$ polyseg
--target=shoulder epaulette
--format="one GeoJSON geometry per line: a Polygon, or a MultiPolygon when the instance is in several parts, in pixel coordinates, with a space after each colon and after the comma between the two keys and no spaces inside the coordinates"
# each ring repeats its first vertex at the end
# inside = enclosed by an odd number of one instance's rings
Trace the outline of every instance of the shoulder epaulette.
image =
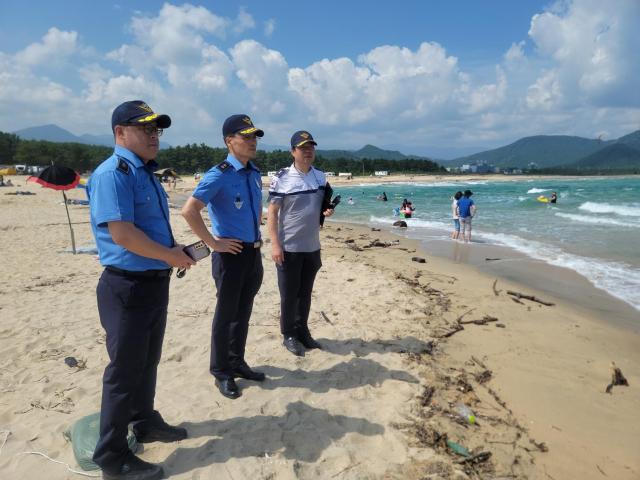
{"type": "Polygon", "coordinates": [[[129,164],[123,159],[122,158],[118,158],[118,162],[117,169],[125,174],[129,175],[130,169],[129,164]]]}
{"type": "Polygon", "coordinates": [[[219,169],[219,170],[223,172],[230,167],[231,167],[231,164],[227,161],[226,160],[215,166],[219,169]]]}

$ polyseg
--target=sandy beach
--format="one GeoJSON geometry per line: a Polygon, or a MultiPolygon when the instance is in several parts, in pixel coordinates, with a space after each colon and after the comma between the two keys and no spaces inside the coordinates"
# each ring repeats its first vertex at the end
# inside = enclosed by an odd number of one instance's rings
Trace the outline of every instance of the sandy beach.
{"type": "MultiPolygon", "coordinates": [[[[322,232],[323,266],[316,281],[310,320],[311,331],[325,348],[298,359],[281,346],[277,281],[268,243],[263,249],[264,283],[256,298],[247,345],[247,361],[269,377],[263,384],[239,380],[243,395],[236,401],[220,396],[208,371],[209,345],[215,293],[208,260],[190,270],[183,279],[172,278],[168,320],[155,404],[167,421],[187,427],[189,439],[173,444],[148,443],[137,452],[147,461],[160,462],[171,479],[539,479],[640,479],[640,427],[636,419],[640,406],[640,335],[630,319],[635,312],[610,298],[598,302],[597,291],[587,283],[576,283],[569,273],[535,269],[530,278],[554,276],[553,288],[532,280],[520,270],[508,271],[492,265],[481,268],[477,245],[459,245],[460,253],[435,256],[421,249],[418,243],[388,232],[328,221],[322,232]],[[631,386],[616,386],[606,394],[612,360],[623,371],[631,386]],[[455,405],[461,402],[472,408],[477,420],[471,426],[457,415],[455,405]],[[524,299],[515,302],[507,291],[521,292],[555,305],[550,306],[524,299]],[[471,459],[453,453],[451,441],[470,449],[471,459]]],[[[69,205],[77,246],[90,252],[72,256],[67,221],[61,193],[25,183],[25,177],[11,177],[16,186],[0,189],[2,264],[0,320],[0,479],[80,479],[63,465],[28,452],[40,452],[77,470],[72,448],[62,435],[76,420],[99,410],[101,379],[107,357],[96,307],[95,288],[102,269],[94,252],[87,205],[69,205]],[[80,366],[68,367],[63,360],[73,355],[80,366]],[[5,195],[19,191],[36,195],[5,195]]],[[[176,238],[185,244],[196,241],[175,207],[170,216],[176,238]]],[[[176,205],[191,191],[193,180],[185,179],[170,196],[176,205]]],[[[69,198],[86,199],[83,190],[72,190],[69,198]]],[[[417,176],[383,181],[426,181],[417,176]]]]}

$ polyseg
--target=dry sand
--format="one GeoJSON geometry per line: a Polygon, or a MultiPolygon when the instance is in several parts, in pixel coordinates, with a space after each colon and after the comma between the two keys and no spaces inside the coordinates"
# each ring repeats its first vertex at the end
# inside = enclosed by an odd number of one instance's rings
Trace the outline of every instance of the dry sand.
{"type": "MultiPolygon", "coordinates": [[[[310,320],[312,332],[326,348],[296,359],[282,347],[278,325],[279,303],[276,276],[267,244],[263,250],[265,279],[255,303],[247,347],[248,364],[265,372],[269,378],[262,384],[239,380],[244,396],[232,402],[217,393],[208,370],[210,324],[215,300],[208,262],[191,269],[184,279],[172,279],[168,325],[159,372],[156,406],[168,421],[186,426],[191,437],[176,444],[146,444],[140,454],[145,460],[162,463],[168,476],[177,479],[436,479],[493,478],[570,479],[640,479],[640,427],[636,419],[640,408],[640,341],[636,333],[613,326],[597,315],[528,286],[499,279],[493,291],[495,277],[482,274],[474,267],[425,255],[415,243],[388,233],[330,223],[322,232],[324,266],[317,278],[310,320]],[[446,446],[446,438],[464,445],[475,452],[491,452],[491,458],[477,464],[461,464],[446,446]],[[614,387],[611,395],[604,393],[612,359],[620,366],[631,387],[614,387]],[[477,415],[477,425],[466,425],[453,414],[455,402],[464,401],[477,415]],[[524,300],[518,305],[505,292],[510,288],[557,303],[551,307],[524,300]],[[500,319],[483,325],[468,324],[450,336],[460,321],[480,320],[487,315],[500,319]],[[375,238],[394,245],[367,247],[375,238]],[[426,263],[412,262],[413,257],[426,257],[426,263]]],[[[66,254],[70,241],[61,194],[12,178],[20,186],[0,189],[2,264],[0,322],[0,479],[63,479],[80,477],[45,458],[20,452],[37,451],[75,467],[72,450],[61,434],[76,420],[99,409],[102,372],[107,358],[95,303],[95,288],[101,268],[94,254],[66,254]],[[69,355],[81,360],[85,368],[69,368],[63,361],[69,355]],[[33,196],[5,196],[15,190],[35,192],[33,196]]],[[[86,206],[72,205],[70,209],[78,246],[93,246],[86,206]]],[[[195,240],[176,210],[171,210],[175,236],[186,243],[195,240]]],[[[85,192],[73,190],[69,197],[83,200],[85,192]]],[[[188,191],[190,182],[183,182],[177,190],[188,191]]]]}

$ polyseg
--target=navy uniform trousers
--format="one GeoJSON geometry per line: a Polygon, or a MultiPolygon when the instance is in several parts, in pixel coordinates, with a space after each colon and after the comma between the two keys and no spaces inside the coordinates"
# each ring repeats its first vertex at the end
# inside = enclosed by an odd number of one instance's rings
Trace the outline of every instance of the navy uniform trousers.
{"type": "Polygon", "coordinates": [[[212,274],[217,290],[217,302],[212,324],[210,371],[218,380],[233,378],[233,370],[247,364],[244,358],[249,322],[252,310],[254,298],[260,288],[263,277],[263,268],[260,248],[256,248],[250,243],[244,243],[242,251],[237,254],[218,252],[212,252],[212,274]]]}
{"type": "Polygon", "coordinates": [[[105,471],[117,471],[130,453],[126,439],[129,423],[152,422],[157,418],[158,413],[154,411],[154,404],[157,370],[161,355],[162,344],[165,331],[169,294],[170,270],[162,271],[156,276],[130,276],[107,269],[101,275],[97,288],[98,309],[101,323],[106,332],[106,346],[110,361],[104,372],[100,424],[100,437],[93,456],[94,461],[105,471]]]}
{"type": "Polygon", "coordinates": [[[283,336],[300,338],[309,334],[308,325],[308,319],[310,310],[312,291],[316,275],[322,265],[321,261],[320,250],[312,252],[284,252],[284,261],[282,265],[276,265],[281,302],[281,308],[280,325],[283,336]]]}

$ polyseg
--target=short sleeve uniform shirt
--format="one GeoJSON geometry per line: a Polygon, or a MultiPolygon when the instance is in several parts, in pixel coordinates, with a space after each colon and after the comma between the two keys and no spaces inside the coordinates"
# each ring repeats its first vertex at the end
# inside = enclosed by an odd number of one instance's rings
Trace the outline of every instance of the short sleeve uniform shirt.
{"type": "Polygon", "coordinates": [[[211,229],[214,236],[225,238],[233,238],[246,242],[255,242],[261,239],[259,230],[262,196],[262,187],[260,171],[252,162],[248,162],[246,167],[230,153],[225,161],[213,167],[203,175],[192,196],[207,205],[210,219],[212,224],[211,229]]]}
{"type": "Polygon", "coordinates": [[[153,160],[146,164],[135,154],[122,146],[116,145],[113,155],[100,164],[91,176],[87,184],[87,193],[90,204],[90,215],[91,225],[98,249],[101,265],[135,271],[168,269],[169,265],[163,261],[138,255],[115,243],[108,230],[108,222],[120,221],[132,223],[152,240],[167,247],[172,247],[174,243],[169,220],[168,196],[152,172],[159,165],[153,160]]]}
{"type": "Polygon", "coordinates": [[[279,239],[284,250],[288,252],[314,252],[321,248],[319,236],[320,225],[319,223],[326,182],[325,173],[313,167],[306,174],[296,169],[294,165],[280,170],[272,179],[269,191],[269,201],[280,205],[278,225],[279,239]]]}

